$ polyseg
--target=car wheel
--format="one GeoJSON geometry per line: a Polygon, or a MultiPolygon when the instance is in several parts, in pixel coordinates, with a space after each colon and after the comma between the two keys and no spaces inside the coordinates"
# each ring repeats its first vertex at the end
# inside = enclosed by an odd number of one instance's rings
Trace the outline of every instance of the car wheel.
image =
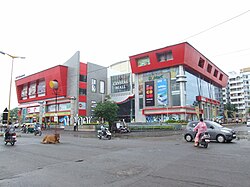
{"type": "Polygon", "coordinates": [[[224,143],[225,141],[225,137],[223,135],[219,135],[216,137],[216,141],[220,143],[224,143]]]}
{"type": "Polygon", "coordinates": [[[190,134],[186,134],[185,136],[185,140],[188,142],[190,142],[194,139],[193,138],[190,134]]]}

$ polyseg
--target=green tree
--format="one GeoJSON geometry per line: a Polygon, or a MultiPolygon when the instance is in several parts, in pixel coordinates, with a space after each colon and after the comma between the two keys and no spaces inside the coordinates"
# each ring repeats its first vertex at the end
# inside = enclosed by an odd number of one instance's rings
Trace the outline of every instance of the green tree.
{"type": "Polygon", "coordinates": [[[109,123],[109,128],[111,128],[111,127],[116,119],[117,119],[117,115],[119,107],[118,106],[115,102],[108,100],[106,100],[106,101],[98,103],[97,104],[94,111],[94,116],[98,118],[102,118],[109,123]]]}
{"type": "Polygon", "coordinates": [[[233,113],[236,112],[237,114],[238,110],[236,107],[237,106],[230,103],[226,103],[228,104],[224,105],[224,109],[227,110],[228,117],[231,118],[233,117],[233,113]]]}
{"type": "Polygon", "coordinates": [[[18,108],[17,107],[11,110],[10,111],[10,118],[12,122],[18,119],[18,108]]]}

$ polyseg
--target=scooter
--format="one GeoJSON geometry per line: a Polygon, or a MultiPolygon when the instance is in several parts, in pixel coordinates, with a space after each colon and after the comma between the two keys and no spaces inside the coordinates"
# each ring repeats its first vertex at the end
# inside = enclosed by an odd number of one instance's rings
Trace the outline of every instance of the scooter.
{"type": "Polygon", "coordinates": [[[199,146],[202,147],[207,148],[209,143],[210,143],[210,136],[208,132],[203,132],[205,133],[201,133],[200,136],[198,143],[198,148],[199,146]]]}
{"type": "Polygon", "coordinates": [[[131,132],[129,128],[125,126],[120,126],[120,128],[118,128],[118,132],[121,133],[130,133],[131,132]]]}
{"type": "Polygon", "coordinates": [[[104,132],[103,130],[98,130],[97,133],[97,137],[100,139],[106,139],[110,140],[112,135],[111,136],[111,132],[107,129],[109,128],[105,128],[104,132]]]}
{"type": "Polygon", "coordinates": [[[41,127],[40,126],[38,127],[34,130],[34,135],[36,136],[37,135],[41,136],[42,134],[41,127]]]}
{"type": "Polygon", "coordinates": [[[6,146],[8,142],[9,143],[10,143],[13,147],[16,141],[16,133],[14,132],[10,132],[8,133],[4,133],[4,141],[6,146]]]}

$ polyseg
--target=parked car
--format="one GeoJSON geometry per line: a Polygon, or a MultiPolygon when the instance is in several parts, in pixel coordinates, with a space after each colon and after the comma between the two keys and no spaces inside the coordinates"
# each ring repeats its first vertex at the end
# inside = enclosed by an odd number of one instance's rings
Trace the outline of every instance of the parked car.
{"type": "Polygon", "coordinates": [[[247,127],[250,127],[250,119],[248,119],[247,122],[247,127]]]}
{"type": "MultiPolygon", "coordinates": [[[[230,142],[234,139],[236,138],[236,132],[232,129],[224,127],[221,125],[213,121],[210,121],[206,120],[203,122],[205,122],[207,126],[207,130],[210,135],[210,140],[216,140],[216,141],[221,143],[226,142],[230,142]]],[[[199,121],[192,121],[187,124],[185,133],[184,134],[184,139],[188,142],[190,142],[194,140],[195,136],[196,133],[193,131],[194,127],[198,124],[199,121]]]]}

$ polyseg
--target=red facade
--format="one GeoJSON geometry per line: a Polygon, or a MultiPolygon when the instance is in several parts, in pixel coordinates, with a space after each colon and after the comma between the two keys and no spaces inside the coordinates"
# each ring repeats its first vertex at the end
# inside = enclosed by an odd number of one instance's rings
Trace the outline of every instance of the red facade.
{"type": "Polygon", "coordinates": [[[26,77],[19,80],[16,80],[16,87],[18,102],[20,104],[39,100],[43,100],[56,97],[55,96],[55,94],[49,85],[49,82],[53,80],[57,80],[58,82],[59,87],[58,92],[58,97],[62,97],[60,96],[66,97],[67,95],[67,73],[68,67],[60,65],[37,73],[26,77]],[[36,87],[41,79],[45,81],[45,95],[40,97],[38,97],[38,93],[36,91],[35,96],[36,97],[30,98],[28,93],[27,99],[23,100],[21,96],[21,95],[24,85],[27,85],[29,91],[29,89],[31,83],[36,83],[36,87]]]}
{"type": "Polygon", "coordinates": [[[194,74],[199,74],[201,77],[219,87],[225,87],[227,84],[228,76],[208,59],[188,43],[186,42],[182,43],[155,50],[147,52],[132,56],[130,56],[131,67],[133,73],[138,74],[155,70],[167,68],[180,65],[183,65],[185,68],[187,70],[194,74]],[[172,52],[173,59],[165,62],[159,62],[157,58],[157,54],[162,53],[168,51],[172,52]],[[144,57],[149,57],[150,61],[150,65],[140,66],[139,68],[137,60],[144,57]]]}
{"type": "MultiPolygon", "coordinates": [[[[83,75],[83,76],[87,76],[87,64],[84,63],[80,63],[80,76],[83,75]]],[[[81,102],[87,103],[87,99],[86,95],[79,95],[79,100],[80,104],[78,105],[81,105],[81,102]]],[[[87,82],[81,82],[83,81],[79,82],[79,88],[86,89],[87,89],[87,82]]],[[[82,116],[86,116],[86,109],[81,109],[80,110],[81,106],[79,106],[79,115],[82,116]]]]}

